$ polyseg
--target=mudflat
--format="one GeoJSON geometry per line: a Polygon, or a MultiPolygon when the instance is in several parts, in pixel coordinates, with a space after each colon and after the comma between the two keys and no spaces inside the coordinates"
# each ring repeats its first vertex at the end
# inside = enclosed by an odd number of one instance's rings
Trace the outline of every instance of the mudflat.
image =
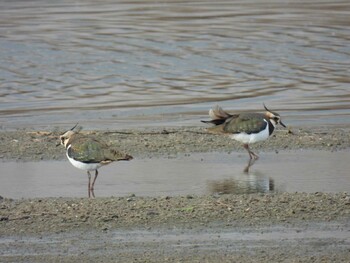
{"type": "MultiPolygon", "coordinates": [[[[139,130],[91,131],[82,131],[80,132],[94,136],[136,157],[143,157],[164,156],[173,155],[179,153],[234,151],[244,152],[245,151],[240,143],[230,139],[226,136],[207,133],[204,127],[186,127],[182,128],[151,128],[139,130]]],[[[297,150],[307,149],[333,151],[346,149],[350,147],[350,127],[313,127],[311,128],[294,128],[290,130],[283,129],[275,131],[273,135],[266,141],[259,143],[253,144],[251,148],[255,151],[263,150],[264,151],[297,150]]],[[[50,131],[23,130],[11,131],[0,131],[0,159],[5,160],[32,161],[41,160],[60,160],[65,158],[65,150],[63,146],[58,147],[56,146],[59,141],[59,136],[66,131],[55,128],[50,131]]]]}
{"type": "MultiPolygon", "coordinates": [[[[0,198],[0,262],[50,262],[54,261],[67,262],[198,262],[350,262],[350,193],[275,193],[233,195],[229,194],[197,196],[193,195],[148,197],[136,196],[94,198],[37,198],[13,200],[4,196],[0,198]]],[[[85,131],[93,136],[97,136],[136,157],[149,158],[155,156],[171,156],[182,153],[217,151],[244,151],[239,143],[233,141],[226,137],[206,133],[204,128],[185,127],[168,129],[158,128],[139,130],[107,131],[85,131]]],[[[340,127],[335,129],[310,127],[306,129],[279,130],[267,141],[253,145],[252,149],[259,151],[301,150],[308,149],[327,151],[346,150],[350,148],[350,128],[340,127]]],[[[17,130],[19,131],[0,131],[0,155],[3,161],[10,160],[25,161],[58,160],[65,158],[63,147],[56,147],[59,135],[64,132],[59,130],[51,131],[17,130]]]]}

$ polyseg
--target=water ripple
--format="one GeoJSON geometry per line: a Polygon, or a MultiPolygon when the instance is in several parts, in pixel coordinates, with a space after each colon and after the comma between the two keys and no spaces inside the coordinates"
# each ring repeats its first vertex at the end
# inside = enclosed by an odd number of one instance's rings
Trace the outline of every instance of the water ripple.
{"type": "Polygon", "coordinates": [[[110,127],[147,126],[148,122],[167,125],[194,125],[214,104],[219,103],[231,111],[252,110],[261,110],[263,102],[280,111],[292,125],[301,125],[306,122],[310,125],[349,124],[350,40],[349,34],[350,24],[350,3],[346,1],[333,1],[309,0],[302,3],[286,1],[234,1],[224,0],[209,2],[200,0],[186,1],[179,0],[150,2],[145,0],[116,2],[107,0],[78,2],[37,0],[29,1],[5,1],[0,12],[0,60],[0,119],[4,127],[41,127],[68,124],[78,121],[92,128],[110,127]],[[167,116],[166,121],[160,116],[167,116]]]}

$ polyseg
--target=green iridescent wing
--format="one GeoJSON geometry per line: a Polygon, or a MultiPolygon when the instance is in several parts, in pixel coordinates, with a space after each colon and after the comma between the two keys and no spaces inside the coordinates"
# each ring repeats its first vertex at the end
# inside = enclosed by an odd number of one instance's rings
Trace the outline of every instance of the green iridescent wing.
{"type": "Polygon", "coordinates": [[[68,155],[78,161],[86,163],[94,163],[107,162],[121,160],[129,160],[131,156],[118,151],[97,140],[93,138],[84,137],[80,137],[75,140],[71,143],[71,147],[68,150],[68,155]]]}
{"type": "Polygon", "coordinates": [[[234,118],[228,119],[224,125],[223,130],[228,133],[232,133],[234,134],[243,132],[248,134],[253,133],[257,133],[263,129],[265,129],[267,124],[264,120],[264,116],[263,114],[255,113],[244,113],[246,114],[241,114],[234,118]]]}
{"type": "Polygon", "coordinates": [[[70,148],[69,146],[68,153],[69,157],[70,157],[78,161],[86,163],[98,163],[105,160],[104,156],[102,155],[103,151],[103,145],[99,142],[93,139],[89,138],[78,138],[72,142],[70,148]]]}

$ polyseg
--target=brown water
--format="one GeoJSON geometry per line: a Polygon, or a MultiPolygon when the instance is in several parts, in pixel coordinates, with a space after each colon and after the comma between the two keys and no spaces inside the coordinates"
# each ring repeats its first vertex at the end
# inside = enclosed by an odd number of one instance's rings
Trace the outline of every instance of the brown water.
{"type": "MultiPolygon", "coordinates": [[[[247,162],[246,154],[207,153],[203,154],[192,154],[171,159],[167,158],[135,159],[130,162],[113,163],[100,169],[95,188],[95,197],[122,196],[128,196],[132,194],[139,196],[164,196],[218,194],[228,193],[232,194],[282,192],[348,192],[350,188],[349,162],[350,152],[292,151],[293,152],[263,153],[260,158],[250,169],[248,174],[243,172],[247,162]]],[[[87,197],[87,186],[88,180],[86,172],[75,168],[67,161],[57,161],[45,162],[3,162],[0,167],[1,182],[0,187],[0,194],[5,197],[18,198],[49,197],[87,197]]]]}
{"type": "Polygon", "coordinates": [[[350,1],[264,1],[256,0],[234,1],[184,1],[178,0],[140,1],[51,1],[43,0],[25,1],[2,1],[0,12],[0,124],[4,128],[32,127],[39,128],[67,125],[78,122],[88,128],[122,128],[159,125],[195,125],[207,112],[208,108],[219,103],[230,111],[261,110],[263,102],[283,115],[287,124],[296,125],[322,125],[350,123],[350,36],[350,1]]]}

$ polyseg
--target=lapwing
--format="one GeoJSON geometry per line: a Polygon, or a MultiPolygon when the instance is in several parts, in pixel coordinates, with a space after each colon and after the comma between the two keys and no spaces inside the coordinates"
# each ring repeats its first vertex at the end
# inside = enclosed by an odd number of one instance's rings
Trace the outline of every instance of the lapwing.
{"type": "Polygon", "coordinates": [[[66,155],[71,164],[77,168],[87,171],[88,179],[88,195],[90,198],[90,192],[94,198],[94,185],[96,181],[98,174],[98,169],[102,166],[109,164],[115,161],[121,161],[123,160],[128,161],[133,159],[132,156],[121,152],[105,143],[100,141],[93,137],[79,133],[79,131],[74,131],[74,129],[77,125],[74,126],[74,127],[66,132],[60,136],[60,142],[66,149],[66,155]],[[91,171],[95,171],[95,176],[91,184],[91,171]]]}
{"type": "Polygon", "coordinates": [[[255,160],[259,158],[258,155],[251,151],[249,147],[249,144],[265,140],[272,134],[277,124],[279,124],[286,127],[282,122],[279,114],[271,111],[264,105],[266,112],[264,113],[250,113],[230,114],[225,111],[218,105],[214,108],[209,110],[209,115],[212,120],[208,121],[203,121],[201,122],[214,124],[216,126],[208,128],[208,131],[213,133],[226,134],[230,136],[233,139],[243,143],[244,148],[248,151],[250,160],[254,159],[255,160]]]}

